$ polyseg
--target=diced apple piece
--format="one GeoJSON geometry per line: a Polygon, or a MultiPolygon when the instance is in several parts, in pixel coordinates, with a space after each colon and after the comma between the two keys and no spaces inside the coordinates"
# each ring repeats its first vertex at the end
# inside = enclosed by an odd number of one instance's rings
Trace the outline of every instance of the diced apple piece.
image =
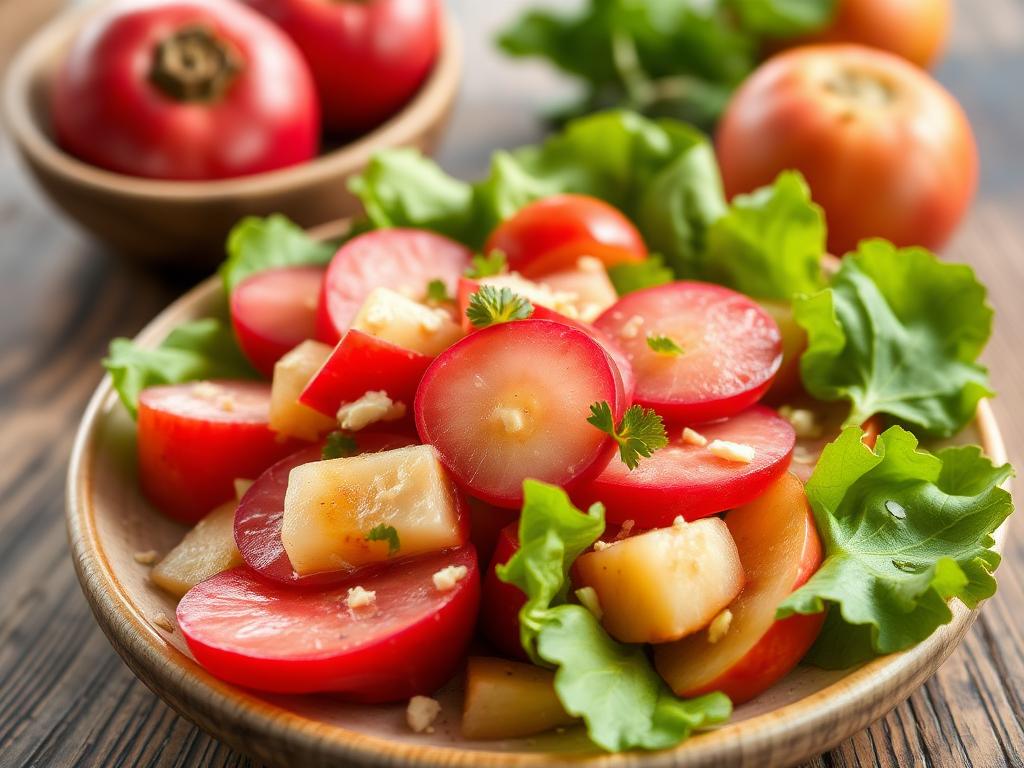
{"type": "Polygon", "coordinates": [[[707,518],[691,523],[681,523],[596,548],[578,559],[575,566],[577,586],[591,586],[597,594],[603,612],[602,623],[609,633],[620,641],[638,643],[664,643],[689,635],[708,625],[739,593],[743,586],[744,576],[735,544],[725,524],[719,518],[707,518]]]}
{"type": "Polygon", "coordinates": [[[324,433],[335,427],[335,421],[297,400],[309,382],[331,354],[332,348],[325,344],[308,339],[284,355],[275,365],[273,374],[269,423],[271,428],[280,434],[314,442],[324,433]]]}
{"type": "Polygon", "coordinates": [[[782,476],[758,499],[726,514],[725,524],[733,535],[747,579],[745,589],[729,607],[732,616],[727,632],[713,643],[708,633],[700,633],[655,649],[655,660],[658,671],[677,694],[688,697],[719,689],[737,704],[750,700],[782,678],[797,664],[817,637],[825,614],[793,616],[780,621],[774,619],[778,605],[816,571],[821,561],[822,549],[802,483],[789,473],[782,476]]]}
{"type": "Polygon", "coordinates": [[[455,321],[447,310],[429,307],[388,288],[381,287],[373,290],[367,297],[355,318],[352,327],[365,333],[392,343],[403,348],[433,357],[437,355],[464,335],[461,325],[455,321]]]}
{"type": "Polygon", "coordinates": [[[547,275],[540,279],[541,284],[555,293],[574,297],[571,302],[575,307],[579,318],[587,322],[592,322],[606,309],[617,301],[618,295],[601,261],[593,257],[582,257],[578,260],[576,269],[560,271],[547,275]]]}
{"type": "Polygon", "coordinates": [[[151,571],[150,578],[155,584],[176,597],[180,598],[197,584],[217,574],[242,564],[242,558],[233,537],[233,522],[237,503],[233,500],[216,508],[198,522],[184,537],[151,571]]]}
{"type": "Polygon", "coordinates": [[[285,497],[281,536],[283,545],[295,571],[301,575],[341,570],[389,559],[389,541],[366,539],[369,532],[377,526],[392,526],[398,534],[400,546],[397,555],[403,557],[459,546],[467,539],[459,497],[431,446],[423,445],[300,465],[291,470],[285,497]]]}
{"type": "Polygon", "coordinates": [[[574,724],[575,719],[565,711],[555,693],[553,672],[533,665],[485,657],[470,657],[468,661],[462,727],[462,734],[466,739],[483,740],[517,738],[540,733],[556,727],[574,724]]]}

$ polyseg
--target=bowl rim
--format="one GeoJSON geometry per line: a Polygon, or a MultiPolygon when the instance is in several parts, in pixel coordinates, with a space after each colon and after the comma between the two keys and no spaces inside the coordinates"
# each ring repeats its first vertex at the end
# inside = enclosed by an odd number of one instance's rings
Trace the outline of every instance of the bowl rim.
{"type": "Polygon", "coordinates": [[[30,89],[36,74],[53,50],[64,45],[80,26],[110,0],[93,0],[62,12],[39,29],[17,52],[7,68],[2,87],[2,111],[12,139],[32,161],[85,188],[159,200],[182,200],[206,202],[240,196],[276,194],[297,186],[325,182],[364,166],[378,148],[407,144],[437,117],[438,107],[453,100],[458,91],[463,59],[462,36],[451,13],[444,4],[440,50],[432,70],[411,99],[396,113],[374,129],[347,143],[299,164],[251,175],[208,181],[183,181],[152,179],[113,172],[87,163],[64,151],[40,126],[30,105],[30,89]]]}
{"type": "MultiPolygon", "coordinates": [[[[932,675],[965,635],[978,613],[955,600],[952,605],[953,619],[910,650],[878,658],[853,670],[821,690],[783,707],[695,735],[677,748],[658,752],[585,755],[542,752],[504,752],[407,743],[359,732],[307,718],[216,679],[190,658],[166,642],[141,614],[114,573],[97,533],[92,493],[98,427],[110,407],[120,407],[107,374],[93,394],[76,435],[68,471],[66,519],[73,561],[83,590],[103,631],[135,674],[182,715],[243,752],[274,762],[301,756],[311,765],[336,760],[375,766],[598,766],[602,768],[660,768],[733,764],[764,766],[787,765],[831,748],[887,713],[932,675]]],[[[212,311],[222,294],[219,280],[214,276],[189,291],[156,316],[135,338],[144,346],[154,346],[179,322],[212,311]]],[[[1007,461],[1005,445],[989,403],[981,401],[975,418],[985,451],[996,464],[1007,461]]],[[[995,534],[1000,549],[1008,530],[1005,524],[995,534]]],[[[337,225],[319,231],[339,231],[337,225]]]]}

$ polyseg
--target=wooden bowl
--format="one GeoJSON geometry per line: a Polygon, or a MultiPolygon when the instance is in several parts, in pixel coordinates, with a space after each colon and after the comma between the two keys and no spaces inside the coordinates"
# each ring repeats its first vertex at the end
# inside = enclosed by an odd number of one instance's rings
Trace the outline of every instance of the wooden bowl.
{"type": "MultiPolygon", "coordinates": [[[[135,469],[133,423],[117,399],[108,376],[98,387],[83,418],[73,449],[67,485],[67,519],[72,553],[81,585],[101,627],[126,663],[148,686],[184,716],[241,752],[273,765],[331,766],[462,766],[478,768],[514,766],[599,766],[603,768],[718,768],[723,765],[768,768],[793,764],[833,747],[888,712],[931,676],[967,632],[977,614],[956,601],[952,621],[910,651],[883,657],[851,671],[825,671],[802,666],[756,700],[738,708],[731,723],[696,736],[675,749],[662,752],[609,755],[595,752],[578,729],[529,739],[470,743],[459,736],[461,692],[457,681],[438,694],[444,708],[434,734],[413,734],[405,725],[404,706],[351,706],[328,696],[287,696],[258,694],[218,681],[193,661],[180,634],[157,626],[174,615],[175,601],[147,581],[148,568],[135,562],[133,553],[150,550],[167,551],[185,530],[149,507],[140,496],[135,469]]],[[[221,285],[211,278],[178,300],[148,325],[136,340],[153,347],[177,324],[211,314],[224,304],[221,285]]],[[[994,462],[1007,460],[1000,432],[987,402],[980,403],[976,421],[961,439],[981,443],[994,462]]],[[[996,535],[999,547],[1006,533],[1005,525],[996,535]]]]}
{"type": "Polygon", "coordinates": [[[91,3],[64,13],[38,32],[20,51],[9,67],[3,87],[3,110],[11,137],[40,185],[59,207],[94,235],[133,258],[152,263],[210,269],[223,259],[226,233],[242,216],[281,212],[303,226],[313,226],[360,211],[360,205],[346,187],[347,179],[363,169],[374,152],[382,149],[409,145],[430,152],[438,142],[457,93],[462,63],[461,41],[451,17],[445,19],[441,52],[432,73],[414,97],[396,115],[371,132],[346,145],[325,152],[308,163],[252,176],[205,182],[162,181],[127,176],[94,167],[64,152],[54,141],[49,112],[49,90],[53,74],[77,31],[97,4],[91,3]]]}

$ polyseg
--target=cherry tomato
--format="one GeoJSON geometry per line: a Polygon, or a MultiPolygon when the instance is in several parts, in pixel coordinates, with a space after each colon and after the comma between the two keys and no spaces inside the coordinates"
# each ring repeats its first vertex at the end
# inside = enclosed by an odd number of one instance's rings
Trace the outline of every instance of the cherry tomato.
{"type": "Polygon", "coordinates": [[[115,2],[104,7],[81,30],[56,74],[51,105],[57,141],[69,152],[94,165],[128,175],[175,180],[221,179],[264,172],[307,161],[317,153],[319,137],[319,109],[312,77],[298,50],[286,35],[260,15],[238,4],[208,0],[169,0],[165,2],[115,2]]]}
{"type": "Polygon", "coordinates": [[[401,702],[413,695],[431,693],[453,675],[464,658],[476,621],[480,590],[476,552],[471,546],[358,570],[345,581],[331,588],[297,589],[264,580],[245,566],[219,574],[191,589],[177,607],[177,621],[195,659],[212,674],[225,681],[253,689],[279,693],[329,692],[367,703],[401,702]],[[463,566],[467,572],[449,590],[435,587],[432,575],[449,566],[463,566]],[[348,590],[357,586],[376,594],[373,603],[360,609],[346,606],[348,590]]]}
{"type": "Polygon", "coordinates": [[[782,359],[781,335],[775,322],[754,300],[722,286],[697,282],[676,282],[627,294],[598,318],[594,325],[612,338],[620,347],[631,364],[636,379],[635,402],[656,410],[666,418],[695,424],[731,416],[757,401],[771,384],[782,359]],[[676,347],[656,351],[652,346],[656,339],[676,347]]]}
{"type": "MultiPolygon", "coordinates": [[[[317,445],[297,452],[276,463],[259,476],[240,501],[234,520],[234,537],[245,564],[263,576],[274,581],[288,584],[319,585],[336,583],[347,578],[348,573],[343,571],[301,576],[295,572],[282,543],[281,534],[285,496],[290,471],[297,466],[321,460],[323,446],[317,445]]],[[[407,436],[385,433],[360,433],[354,437],[360,453],[383,451],[415,444],[416,440],[407,436]]]]}
{"type": "Polygon", "coordinates": [[[498,226],[491,234],[486,244],[486,251],[499,250],[506,255],[510,269],[531,278],[575,267],[580,256],[591,256],[599,259],[607,266],[625,262],[643,261],[647,256],[647,249],[636,227],[616,208],[594,197],[574,194],[564,194],[547,197],[529,204],[498,226]]]}
{"type": "Polygon", "coordinates": [[[605,504],[607,521],[621,525],[631,519],[639,530],[670,526],[679,514],[688,520],[696,520],[748,502],[757,497],[787,470],[795,443],[795,435],[792,426],[770,409],[762,406],[754,406],[728,419],[697,427],[697,431],[709,442],[718,439],[751,446],[755,452],[753,460],[745,464],[716,457],[704,446],[687,443],[683,438],[683,425],[676,423],[668,426],[669,445],[642,460],[632,472],[622,461],[612,460],[595,479],[572,492],[573,502],[584,508],[597,500],[605,504]]]}
{"type": "Polygon", "coordinates": [[[518,523],[511,523],[502,529],[498,537],[496,547],[483,581],[480,618],[481,631],[490,644],[503,655],[513,659],[528,660],[520,638],[519,612],[526,602],[526,596],[518,587],[501,581],[497,576],[496,567],[507,563],[519,548],[518,523]]]}
{"type": "Polygon", "coordinates": [[[316,309],[325,271],[316,267],[290,267],[262,271],[250,276],[237,285],[230,298],[230,312],[235,334],[243,351],[255,368],[268,377],[272,377],[275,363],[288,352],[303,341],[315,337],[316,309]]]}
{"type": "Polygon", "coordinates": [[[145,496],[164,513],[182,522],[195,523],[216,506],[234,497],[234,479],[254,479],[272,464],[299,449],[303,441],[280,439],[269,427],[270,385],[262,382],[216,381],[152,387],[143,390],[139,397],[137,446],[141,487],[145,496]]]}
{"type": "Polygon", "coordinates": [[[920,245],[936,250],[944,244],[962,217],[975,191],[977,175],[977,150],[968,120],[952,96],[926,73],[893,54],[854,45],[821,45],[794,49],[773,57],[753,73],[734,95],[718,127],[717,148],[726,192],[732,196],[771,183],[780,171],[793,168],[805,175],[815,201],[826,210],[829,250],[838,255],[851,251],[863,237],[885,237],[899,246],[920,245]]]}
{"type": "Polygon", "coordinates": [[[458,280],[470,263],[472,253],[459,243],[429,231],[408,229],[381,229],[362,234],[343,244],[331,261],[325,277],[317,315],[317,339],[335,345],[348,329],[365,299],[374,288],[384,287],[410,294],[418,300],[426,296],[428,283],[437,278],[445,283],[449,294],[454,294],[458,280]]]}
{"type": "Polygon", "coordinates": [[[441,0],[250,0],[244,0],[252,7],[266,14],[293,39],[306,57],[316,82],[327,128],[332,131],[350,134],[371,129],[398,111],[415,94],[431,70],[441,48],[441,0]]]}
{"type": "Polygon", "coordinates": [[[923,68],[927,68],[937,60],[944,46],[950,27],[952,9],[950,0],[839,0],[833,19],[826,29],[807,38],[801,42],[842,43],[854,43],[885,50],[900,56],[923,68]]]}

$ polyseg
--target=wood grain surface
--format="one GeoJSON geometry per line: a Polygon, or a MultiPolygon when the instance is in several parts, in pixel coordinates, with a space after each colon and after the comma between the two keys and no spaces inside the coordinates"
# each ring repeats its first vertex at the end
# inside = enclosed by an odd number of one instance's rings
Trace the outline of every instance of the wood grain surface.
{"type": "MultiPolygon", "coordinates": [[[[197,279],[193,274],[154,275],[126,266],[63,220],[33,187],[0,132],[0,766],[254,766],[179,717],[133,677],[99,631],[80,592],[67,551],[63,521],[64,478],[73,430],[101,374],[99,361],[111,336],[133,334],[155,313],[197,279]]],[[[1024,438],[1024,367],[1020,331],[1024,326],[1024,102],[1024,3],[1020,0],[960,0],[954,38],[938,74],[964,105],[974,125],[982,155],[982,186],[972,213],[948,251],[949,258],[971,263],[989,287],[997,313],[996,333],[986,355],[999,396],[994,404],[1013,460],[1019,465],[1024,438]]],[[[879,722],[809,766],[1023,766],[1024,757],[1024,522],[1016,519],[999,573],[1000,591],[987,605],[964,643],[928,684],[879,722]]],[[[493,30],[525,3],[463,0],[450,3],[466,29],[467,74],[459,107],[439,159],[449,170],[467,177],[481,173],[492,148],[532,141],[541,134],[536,110],[571,92],[540,67],[503,62],[489,47],[493,30]]],[[[60,0],[0,0],[0,67],[31,28],[56,10],[60,0]]]]}

